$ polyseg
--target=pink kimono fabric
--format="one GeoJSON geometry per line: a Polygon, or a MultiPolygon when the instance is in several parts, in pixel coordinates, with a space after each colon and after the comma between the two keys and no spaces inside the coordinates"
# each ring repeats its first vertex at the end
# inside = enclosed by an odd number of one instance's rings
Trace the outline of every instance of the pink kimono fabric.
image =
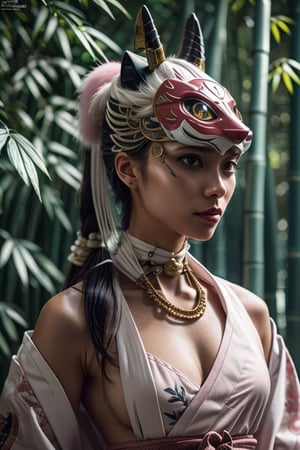
{"type": "MultiPolygon", "coordinates": [[[[160,385],[150,366],[149,359],[122,292],[118,289],[123,308],[120,328],[117,339],[121,376],[126,405],[132,428],[139,442],[125,444],[114,448],[152,448],[142,445],[161,442],[166,444],[172,442],[173,448],[185,448],[174,442],[195,439],[199,441],[198,448],[202,450],[221,449],[236,449],[234,441],[246,435],[258,443],[239,448],[262,450],[300,450],[300,395],[299,384],[293,364],[281,337],[277,335],[275,325],[272,321],[273,337],[272,349],[268,368],[264,360],[260,340],[246,311],[226,283],[210,274],[206,269],[193,260],[191,264],[198,265],[197,270],[206,281],[212,284],[218,293],[226,315],[226,323],[221,345],[210,373],[180,417],[170,430],[166,431],[160,404],[160,385]],[[234,443],[224,441],[227,432],[234,443]],[[201,447],[204,437],[207,445],[201,447]],[[221,436],[218,443],[216,436],[221,436]]],[[[17,355],[12,358],[11,367],[0,400],[0,424],[11,424],[10,444],[4,444],[5,436],[0,430],[0,441],[6,450],[98,450],[108,448],[84,411],[75,416],[64,391],[53,372],[35,346],[27,331],[17,355]]]]}

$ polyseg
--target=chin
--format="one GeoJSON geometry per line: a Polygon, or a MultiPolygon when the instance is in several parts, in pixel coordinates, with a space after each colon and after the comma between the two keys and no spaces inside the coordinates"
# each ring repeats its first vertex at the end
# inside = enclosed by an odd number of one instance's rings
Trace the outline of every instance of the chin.
{"type": "Polygon", "coordinates": [[[201,241],[205,242],[210,240],[214,235],[216,230],[216,228],[212,229],[214,230],[207,231],[206,233],[197,234],[193,234],[189,235],[189,238],[194,240],[197,241],[201,241]]]}

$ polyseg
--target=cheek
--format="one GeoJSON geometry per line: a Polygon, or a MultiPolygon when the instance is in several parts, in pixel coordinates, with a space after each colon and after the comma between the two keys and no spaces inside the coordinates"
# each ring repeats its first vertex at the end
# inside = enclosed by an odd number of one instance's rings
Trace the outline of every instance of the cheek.
{"type": "Polygon", "coordinates": [[[237,177],[233,176],[228,180],[227,189],[226,198],[228,201],[228,203],[231,199],[234,193],[236,186],[236,178],[237,177]]]}

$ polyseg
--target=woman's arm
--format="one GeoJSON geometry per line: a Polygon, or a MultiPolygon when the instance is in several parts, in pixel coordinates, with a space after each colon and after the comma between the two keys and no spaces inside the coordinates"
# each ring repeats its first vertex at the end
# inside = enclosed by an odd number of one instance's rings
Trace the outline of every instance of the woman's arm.
{"type": "Polygon", "coordinates": [[[70,288],[60,293],[47,302],[41,311],[32,338],[34,343],[57,377],[65,391],[75,413],[79,410],[80,401],[88,359],[88,348],[90,348],[90,341],[84,313],[82,295],[79,291],[70,288]]]}

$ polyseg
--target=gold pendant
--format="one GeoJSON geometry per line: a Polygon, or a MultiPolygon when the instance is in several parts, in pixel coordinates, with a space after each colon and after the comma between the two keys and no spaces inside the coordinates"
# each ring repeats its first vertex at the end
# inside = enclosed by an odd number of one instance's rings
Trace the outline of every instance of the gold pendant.
{"type": "Polygon", "coordinates": [[[163,269],[164,273],[168,276],[170,277],[174,277],[180,275],[182,272],[184,267],[182,263],[177,262],[175,258],[172,258],[164,264],[163,269]]]}

